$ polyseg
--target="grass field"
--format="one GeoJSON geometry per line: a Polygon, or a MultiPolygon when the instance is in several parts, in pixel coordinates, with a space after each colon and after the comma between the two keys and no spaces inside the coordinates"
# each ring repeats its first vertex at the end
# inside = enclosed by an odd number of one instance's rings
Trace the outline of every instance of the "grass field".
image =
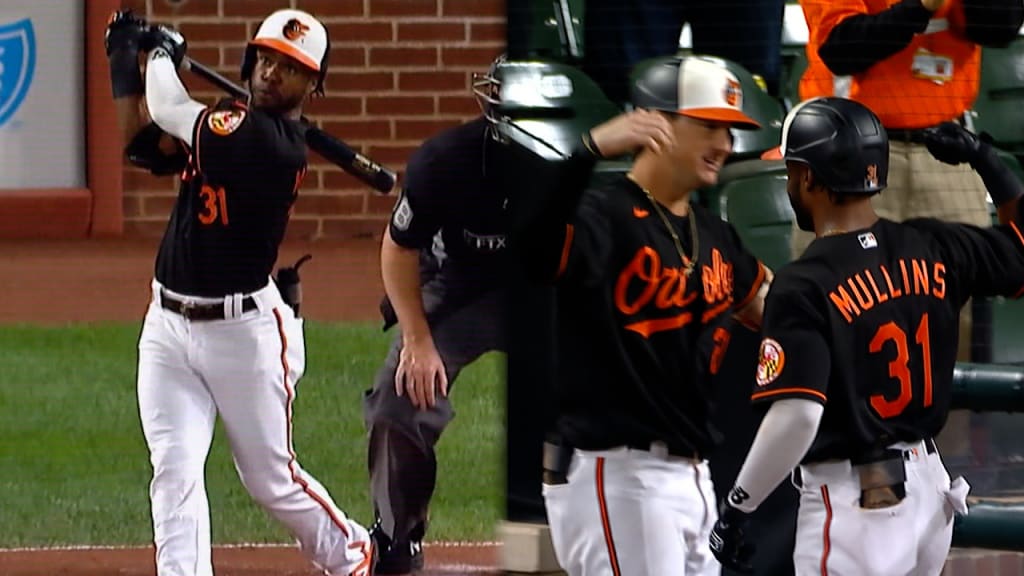
{"type": "MultiPolygon", "coordinates": [[[[21,326],[0,328],[0,505],[0,547],[64,545],[143,545],[151,542],[148,494],[150,466],[138,419],[135,391],[136,347],[138,324],[73,326],[58,329],[21,326]]],[[[377,324],[319,324],[306,321],[308,366],[295,402],[294,444],[301,464],[328,488],[337,503],[351,516],[363,522],[371,521],[361,400],[386,352],[390,334],[382,334],[377,324]]],[[[439,443],[439,485],[432,504],[430,540],[495,540],[493,531],[503,511],[503,454],[504,356],[493,352],[462,372],[452,393],[457,416],[439,443]]],[[[206,471],[215,543],[290,542],[289,536],[252,503],[237,478],[219,423],[206,471]]]]}

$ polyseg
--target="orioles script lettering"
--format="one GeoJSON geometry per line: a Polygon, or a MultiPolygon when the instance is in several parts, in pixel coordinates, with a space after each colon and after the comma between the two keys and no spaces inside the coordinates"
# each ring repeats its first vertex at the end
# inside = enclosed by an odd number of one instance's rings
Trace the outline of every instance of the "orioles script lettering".
{"type": "MultiPolygon", "coordinates": [[[[661,259],[657,252],[648,245],[639,249],[630,262],[620,273],[616,283],[614,298],[617,309],[625,315],[633,315],[651,304],[658,310],[680,309],[685,307],[697,297],[696,291],[686,295],[687,279],[683,268],[662,267],[661,259]],[[630,289],[635,283],[639,283],[639,293],[631,297],[630,289]]],[[[625,328],[647,337],[653,333],[682,327],[692,320],[692,315],[689,311],[669,317],[629,323],[625,328]]]]}

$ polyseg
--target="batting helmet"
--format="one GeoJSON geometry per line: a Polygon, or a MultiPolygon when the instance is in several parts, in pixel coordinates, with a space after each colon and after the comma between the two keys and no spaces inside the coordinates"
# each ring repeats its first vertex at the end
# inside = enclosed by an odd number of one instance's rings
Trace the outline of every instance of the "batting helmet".
{"type": "Polygon", "coordinates": [[[634,74],[631,89],[631,100],[634,107],[668,112],[705,120],[730,122],[738,129],[758,129],[761,125],[742,111],[743,96],[740,81],[720,60],[699,56],[678,57],[674,56],[646,63],[634,74]]]}
{"type": "Polygon", "coordinates": [[[322,94],[325,78],[327,73],[330,42],[326,27],[310,14],[300,10],[284,9],[270,14],[261,24],[255,35],[248,43],[242,59],[241,77],[244,81],[248,81],[255,67],[257,47],[263,47],[271,49],[293,58],[305,67],[320,74],[315,92],[322,94]]]}
{"type": "Polygon", "coordinates": [[[876,115],[864,105],[852,100],[836,97],[826,97],[804,101],[790,111],[783,123],[781,146],[762,155],[763,159],[782,159],[807,164],[821,184],[836,193],[872,195],[880,192],[886,187],[889,158],[889,147],[887,133],[876,115]]]}

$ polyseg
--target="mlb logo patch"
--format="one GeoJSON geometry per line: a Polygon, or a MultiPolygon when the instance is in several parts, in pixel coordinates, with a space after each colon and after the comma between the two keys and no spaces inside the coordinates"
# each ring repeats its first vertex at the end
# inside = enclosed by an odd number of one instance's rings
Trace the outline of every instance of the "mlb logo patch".
{"type": "Polygon", "coordinates": [[[869,232],[858,235],[858,239],[863,249],[868,249],[877,247],[877,241],[875,237],[872,232],[869,232]]]}

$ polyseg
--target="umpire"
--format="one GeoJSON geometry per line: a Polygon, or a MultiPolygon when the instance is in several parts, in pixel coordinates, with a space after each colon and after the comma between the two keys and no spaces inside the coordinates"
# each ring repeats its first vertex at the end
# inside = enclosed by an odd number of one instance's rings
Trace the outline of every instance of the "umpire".
{"type": "Polygon", "coordinates": [[[492,125],[485,113],[466,124],[445,130],[424,142],[409,160],[405,182],[384,235],[381,251],[381,267],[386,296],[381,306],[386,330],[397,324],[399,329],[372,388],[364,398],[364,413],[369,435],[368,462],[372,497],[377,521],[371,532],[381,549],[376,574],[404,574],[423,568],[422,542],[427,528],[429,503],[435,487],[437,467],[434,446],[454,413],[447,394],[462,368],[489,351],[506,351],[505,316],[507,197],[493,169],[489,169],[500,146],[492,136],[492,125]]]}

